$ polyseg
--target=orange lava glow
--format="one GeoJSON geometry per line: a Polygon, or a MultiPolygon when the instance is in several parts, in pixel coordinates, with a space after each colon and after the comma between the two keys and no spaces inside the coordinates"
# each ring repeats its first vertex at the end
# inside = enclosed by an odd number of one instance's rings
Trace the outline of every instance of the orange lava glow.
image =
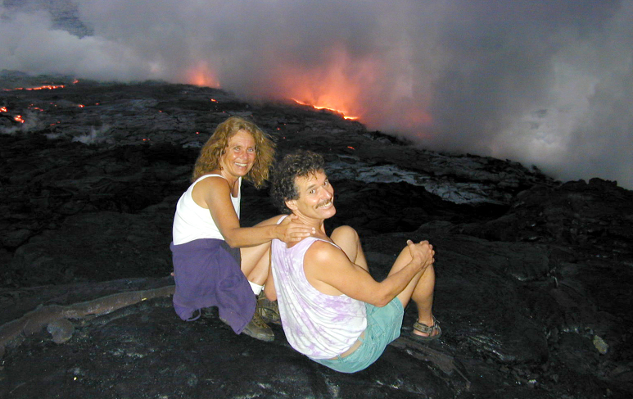
{"type": "Polygon", "coordinates": [[[43,86],[28,88],[24,88],[24,90],[51,90],[60,89],[65,87],[65,85],[43,85],[43,86]]]}
{"type": "Polygon", "coordinates": [[[423,110],[415,109],[405,113],[404,115],[407,121],[407,125],[413,128],[421,126],[428,126],[433,123],[433,119],[431,115],[427,111],[423,110]]]}
{"type": "Polygon", "coordinates": [[[0,107],[0,112],[8,112],[7,108],[3,106],[4,107],[0,107]]]}
{"type": "Polygon", "coordinates": [[[220,88],[220,84],[218,80],[214,71],[205,63],[201,62],[197,66],[190,69],[186,74],[186,82],[193,85],[205,87],[220,88]]]}
{"type": "Polygon", "coordinates": [[[28,91],[43,90],[49,90],[60,89],[65,87],[65,85],[45,85],[36,87],[21,88],[7,89],[3,89],[3,91],[20,91],[24,90],[28,91]]]}
{"type": "Polygon", "coordinates": [[[352,57],[343,46],[333,45],[326,54],[327,62],[323,62],[316,65],[294,65],[290,64],[285,66],[276,74],[279,80],[280,92],[297,103],[311,106],[317,109],[327,109],[342,114],[346,119],[355,120],[364,120],[367,110],[363,104],[368,94],[364,89],[373,86],[380,75],[382,61],[368,57],[352,57]]]}
{"type": "Polygon", "coordinates": [[[300,105],[308,106],[318,110],[324,110],[322,109],[328,110],[335,113],[342,114],[345,119],[351,120],[355,120],[359,119],[359,117],[351,116],[346,115],[345,111],[338,109],[326,106],[313,105],[305,102],[300,101],[296,99],[292,98],[293,101],[300,105]]]}
{"type": "MultiPolygon", "coordinates": [[[[374,54],[353,52],[343,44],[334,43],[320,54],[317,61],[297,59],[284,55],[279,58],[288,58],[284,64],[267,63],[268,68],[263,75],[263,81],[256,80],[250,95],[267,99],[290,100],[300,105],[311,107],[318,110],[328,110],[350,120],[359,121],[373,129],[377,128],[403,132],[424,137],[430,134],[434,122],[428,105],[432,103],[432,98],[421,98],[421,89],[413,84],[413,79],[395,77],[389,59],[374,54]]],[[[184,79],[188,84],[217,88],[221,88],[221,77],[210,62],[201,62],[189,68],[184,79]]],[[[210,98],[211,102],[216,103],[216,99],[210,98]]]]}
{"type": "Polygon", "coordinates": [[[18,115],[14,117],[14,119],[16,122],[25,123],[25,121],[22,117],[21,115],[18,115]]]}

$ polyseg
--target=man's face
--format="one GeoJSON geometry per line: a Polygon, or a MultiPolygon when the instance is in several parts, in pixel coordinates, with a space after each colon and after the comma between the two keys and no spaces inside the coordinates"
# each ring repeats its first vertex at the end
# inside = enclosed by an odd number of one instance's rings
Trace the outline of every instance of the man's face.
{"type": "Polygon", "coordinates": [[[333,202],[333,195],[334,191],[324,171],[318,171],[313,174],[295,178],[295,186],[299,195],[299,199],[287,201],[287,205],[297,216],[318,220],[322,220],[327,219],[335,215],[336,211],[333,202]]]}

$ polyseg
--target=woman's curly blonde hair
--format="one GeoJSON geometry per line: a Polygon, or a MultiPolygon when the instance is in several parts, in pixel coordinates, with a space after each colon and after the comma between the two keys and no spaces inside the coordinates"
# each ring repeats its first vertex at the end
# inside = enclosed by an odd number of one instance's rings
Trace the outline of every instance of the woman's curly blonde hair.
{"type": "Polygon", "coordinates": [[[195,164],[192,178],[192,182],[196,180],[200,177],[220,167],[219,162],[220,156],[225,152],[231,137],[241,130],[245,131],[252,135],[255,141],[256,147],[256,155],[254,164],[252,168],[244,178],[254,184],[257,189],[262,188],[269,176],[269,170],[274,160],[275,152],[275,144],[270,137],[252,122],[240,117],[230,117],[218,125],[214,132],[202,148],[195,164]]]}

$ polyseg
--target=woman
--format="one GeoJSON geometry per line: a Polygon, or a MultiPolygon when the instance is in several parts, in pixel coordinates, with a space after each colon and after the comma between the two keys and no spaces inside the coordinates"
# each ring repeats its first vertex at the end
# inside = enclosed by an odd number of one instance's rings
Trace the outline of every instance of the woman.
{"type": "Polygon", "coordinates": [[[238,334],[242,332],[255,338],[267,341],[274,340],[274,334],[255,311],[257,298],[268,275],[270,241],[276,238],[286,242],[298,241],[312,233],[312,229],[294,220],[279,224],[264,222],[252,227],[240,228],[239,220],[242,178],[251,181],[257,188],[261,188],[268,177],[270,167],[274,159],[274,144],[254,123],[238,117],[231,117],[219,125],[201,150],[194,169],[191,185],[178,201],[174,220],[172,249],[176,288],[173,300],[175,311],[184,320],[194,320],[199,317],[202,308],[218,306],[220,318],[238,334]]]}

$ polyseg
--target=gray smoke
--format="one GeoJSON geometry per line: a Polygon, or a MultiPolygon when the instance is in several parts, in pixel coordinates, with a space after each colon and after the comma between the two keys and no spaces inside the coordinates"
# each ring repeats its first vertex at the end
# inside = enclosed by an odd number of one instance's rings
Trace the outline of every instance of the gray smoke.
{"type": "Polygon", "coordinates": [[[33,73],[59,73],[92,79],[120,81],[154,79],[219,86],[248,98],[291,98],[340,109],[361,119],[368,127],[407,136],[426,148],[507,158],[533,165],[562,180],[597,177],[615,180],[623,187],[633,188],[633,139],[633,0],[396,0],[392,1],[310,0],[207,1],[197,0],[5,0],[0,9],[0,68],[33,73]]]}

